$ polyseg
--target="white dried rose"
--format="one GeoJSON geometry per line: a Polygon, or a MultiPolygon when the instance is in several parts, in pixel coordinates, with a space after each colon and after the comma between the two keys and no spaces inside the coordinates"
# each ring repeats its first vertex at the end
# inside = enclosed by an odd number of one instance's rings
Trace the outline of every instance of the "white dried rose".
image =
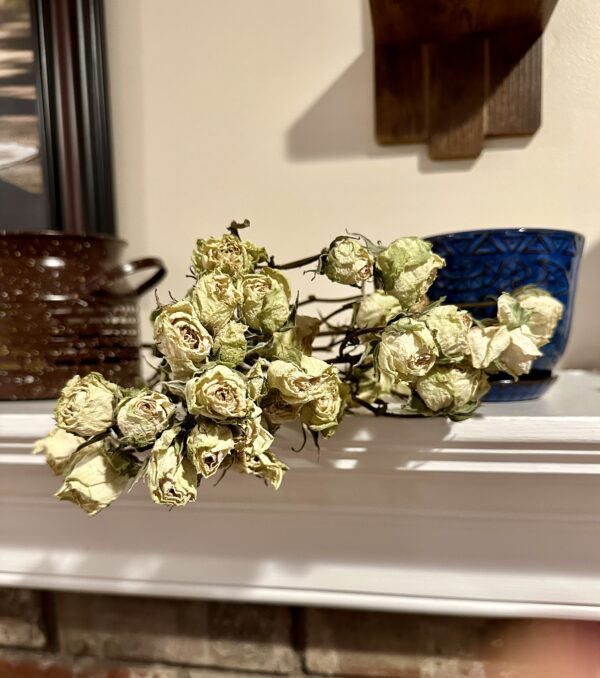
{"type": "Polygon", "coordinates": [[[191,299],[198,318],[203,325],[214,333],[220,331],[233,317],[241,298],[239,291],[233,279],[229,275],[218,272],[212,272],[200,277],[191,292],[191,299]]]}
{"type": "Polygon", "coordinates": [[[433,334],[443,356],[453,361],[460,361],[469,354],[468,334],[474,321],[468,312],[452,305],[439,305],[426,312],[421,318],[433,334]]]}
{"type": "Polygon", "coordinates": [[[434,281],[438,270],[446,264],[443,259],[431,251],[432,244],[415,237],[407,237],[396,240],[377,256],[377,265],[385,291],[396,296],[404,308],[408,309],[419,303],[426,294],[429,288],[434,281]]]}
{"type": "Polygon", "coordinates": [[[322,272],[332,281],[342,284],[359,286],[372,277],[373,271],[373,259],[367,248],[363,246],[355,239],[347,237],[342,237],[335,240],[330,246],[325,258],[322,272]]]}
{"type": "Polygon", "coordinates": [[[333,435],[343,415],[345,402],[348,394],[348,387],[340,382],[339,377],[335,374],[328,374],[321,388],[319,397],[311,401],[302,408],[302,421],[311,431],[318,432],[325,437],[329,437],[333,435]]]}
{"type": "Polygon", "coordinates": [[[45,454],[47,464],[56,475],[61,475],[76,449],[85,442],[85,438],[76,435],[68,432],[60,428],[55,428],[48,436],[35,442],[32,453],[37,454],[41,453],[45,454]]]}
{"type": "Polygon", "coordinates": [[[499,369],[510,374],[511,376],[517,377],[530,372],[534,360],[542,355],[536,343],[536,338],[526,326],[509,331],[510,341],[508,346],[498,358],[496,363],[499,369]]]}
{"type": "Polygon", "coordinates": [[[528,313],[527,326],[535,337],[538,347],[543,345],[550,341],[563,314],[564,310],[563,304],[546,291],[539,288],[531,287],[525,287],[513,292],[513,295],[523,309],[528,313]]]}
{"type": "Polygon", "coordinates": [[[355,320],[357,326],[362,329],[384,326],[391,319],[402,311],[402,305],[394,295],[378,290],[363,299],[358,306],[356,313],[355,320]]]}
{"type": "Polygon", "coordinates": [[[254,418],[245,421],[241,428],[241,432],[235,441],[236,457],[236,467],[240,472],[257,476],[263,479],[267,485],[272,486],[275,490],[279,489],[285,473],[288,469],[287,465],[281,462],[270,450],[274,437],[263,427],[258,418],[254,418]]]}
{"type": "Polygon", "coordinates": [[[288,280],[280,271],[266,267],[258,273],[247,275],[242,278],[240,288],[242,296],[241,309],[242,318],[247,325],[258,332],[272,334],[281,328],[289,318],[290,312],[289,301],[292,294],[288,280]]]}
{"type": "Polygon", "coordinates": [[[225,325],[217,334],[214,341],[214,349],[218,361],[230,367],[234,367],[243,361],[246,355],[247,349],[247,342],[245,334],[248,328],[245,324],[233,321],[225,325]]]}
{"type": "Polygon", "coordinates": [[[443,411],[449,414],[456,414],[467,413],[475,409],[481,398],[490,389],[484,371],[450,366],[438,366],[416,381],[415,389],[427,407],[433,412],[439,412],[443,411]]]}
{"type": "Polygon", "coordinates": [[[267,253],[265,249],[257,246],[249,241],[241,240],[230,233],[219,238],[199,239],[192,255],[192,267],[199,276],[214,271],[219,271],[235,277],[240,277],[254,270],[257,263],[267,260],[267,253]]]}
{"type": "Polygon", "coordinates": [[[275,360],[269,367],[267,375],[267,381],[270,388],[279,391],[282,400],[290,404],[304,404],[319,397],[325,381],[328,375],[337,373],[334,367],[321,360],[306,356],[302,356],[300,366],[285,361],[275,360]]]}
{"type": "Polygon", "coordinates": [[[154,444],[145,475],[146,481],[152,498],[155,503],[171,506],[182,506],[197,499],[197,474],[194,465],[182,454],[180,429],[173,428],[165,430],[154,444]]]}
{"type": "Polygon", "coordinates": [[[61,393],[54,414],[58,426],[70,432],[86,437],[97,435],[106,431],[114,422],[114,413],[116,402],[120,392],[118,386],[106,380],[99,374],[94,372],[83,377],[75,376],[68,381],[61,393]]]}
{"type": "Polygon", "coordinates": [[[58,499],[72,502],[77,505],[90,515],[94,515],[112,503],[125,490],[129,483],[131,474],[129,470],[127,461],[116,451],[107,449],[103,440],[92,444],[82,450],[81,457],[68,472],[62,486],[55,495],[58,499]]]}
{"type": "Polygon", "coordinates": [[[303,406],[302,404],[291,404],[283,400],[281,396],[278,392],[274,392],[261,403],[262,413],[270,427],[276,427],[284,423],[296,420],[298,417],[303,406]]]}
{"type": "Polygon", "coordinates": [[[502,353],[507,349],[511,341],[509,330],[503,325],[495,325],[483,328],[475,326],[470,329],[468,336],[468,340],[471,357],[471,364],[477,369],[486,369],[499,358],[502,353]]]}
{"type": "Polygon", "coordinates": [[[389,325],[382,333],[376,356],[377,364],[379,371],[390,379],[392,384],[411,381],[426,374],[434,365],[439,353],[434,337],[424,322],[403,318],[389,325]]]}
{"type": "Polygon", "coordinates": [[[295,326],[285,331],[274,332],[273,336],[273,340],[268,352],[269,356],[285,360],[300,358],[300,354],[311,355],[313,342],[317,335],[321,324],[321,320],[309,316],[297,315],[295,319],[295,326]]]}
{"type": "Polygon", "coordinates": [[[117,423],[124,442],[133,446],[141,448],[152,444],[160,433],[168,427],[176,409],[175,404],[165,395],[152,391],[146,390],[122,401],[118,406],[117,423]]]}
{"type": "Polygon", "coordinates": [[[248,415],[253,405],[247,394],[247,382],[241,374],[223,365],[219,365],[209,369],[188,381],[185,388],[186,401],[188,410],[191,414],[203,416],[213,420],[222,421],[242,418],[248,415]]]}
{"type": "Polygon", "coordinates": [[[214,475],[233,448],[233,437],[230,427],[213,423],[207,420],[199,420],[197,424],[191,429],[188,435],[186,444],[188,457],[195,467],[198,474],[206,479],[214,475]]]}
{"type": "Polygon", "coordinates": [[[173,373],[174,379],[187,379],[205,363],[212,347],[212,337],[197,317],[191,302],[183,300],[163,307],[154,321],[154,338],[158,349],[165,357],[173,373]]]}

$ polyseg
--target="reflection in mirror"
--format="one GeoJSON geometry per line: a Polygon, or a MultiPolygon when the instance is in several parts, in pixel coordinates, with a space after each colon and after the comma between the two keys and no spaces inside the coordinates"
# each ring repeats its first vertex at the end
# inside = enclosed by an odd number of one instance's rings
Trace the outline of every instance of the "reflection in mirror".
{"type": "Polygon", "coordinates": [[[41,230],[49,228],[48,220],[47,189],[45,185],[41,152],[32,25],[29,0],[0,0],[0,230],[17,231],[41,230]]]}

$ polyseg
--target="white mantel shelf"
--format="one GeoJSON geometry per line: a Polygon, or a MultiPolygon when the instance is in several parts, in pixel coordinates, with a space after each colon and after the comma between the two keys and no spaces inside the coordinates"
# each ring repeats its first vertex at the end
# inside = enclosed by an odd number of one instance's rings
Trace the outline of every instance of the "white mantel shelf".
{"type": "Polygon", "coordinates": [[[51,497],[59,483],[40,458],[30,455],[32,442],[50,429],[52,402],[0,403],[0,585],[29,587],[453,614],[600,619],[600,373],[565,371],[544,399],[529,402],[485,405],[474,419],[456,424],[442,420],[347,418],[337,435],[322,447],[320,460],[308,446],[300,455],[288,450],[300,442],[297,431],[284,430],[277,449],[292,468],[278,494],[254,479],[230,473],[217,488],[204,484],[197,504],[171,512],[150,502],[143,484],[93,519],[72,506],[51,497]]]}

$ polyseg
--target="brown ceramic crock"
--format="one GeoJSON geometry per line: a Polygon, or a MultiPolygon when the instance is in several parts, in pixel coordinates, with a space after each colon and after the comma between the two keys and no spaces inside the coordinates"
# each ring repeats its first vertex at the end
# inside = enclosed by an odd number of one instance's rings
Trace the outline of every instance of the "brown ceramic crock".
{"type": "Polygon", "coordinates": [[[126,242],[112,237],[69,235],[50,231],[29,233],[0,233],[0,400],[17,400],[55,398],[66,381],[73,375],[98,371],[107,378],[128,387],[140,381],[137,298],[160,281],[166,273],[160,259],[151,258],[119,263],[126,242]],[[146,269],[152,270],[150,277],[136,287],[130,285],[127,276],[146,269]]]}

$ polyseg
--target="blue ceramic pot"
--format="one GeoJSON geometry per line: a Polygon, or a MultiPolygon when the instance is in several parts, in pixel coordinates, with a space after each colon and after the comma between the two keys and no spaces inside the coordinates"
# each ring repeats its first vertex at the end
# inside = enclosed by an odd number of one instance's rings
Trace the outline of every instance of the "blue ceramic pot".
{"type": "Polygon", "coordinates": [[[524,285],[533,284],[548,291],[565,305],[564,315],[558,326],[552,341],[542,349],[545,354],[534,363],[533,370],[550,372],[565,350],[569,335],[573,311],[578,269],[583,249],[584,237],[574,232],[558,230],[530,228],[506,228],[453,233],[427,238],[433,245],[434,251],[446,259],[446,267],[441,269],[430,293],[432,300],[444,296],[449,304],[466,305],[477,318],[492,317],[496,312],[496,306],[491,300],[504,291],[510,291],[524,285]]]}

